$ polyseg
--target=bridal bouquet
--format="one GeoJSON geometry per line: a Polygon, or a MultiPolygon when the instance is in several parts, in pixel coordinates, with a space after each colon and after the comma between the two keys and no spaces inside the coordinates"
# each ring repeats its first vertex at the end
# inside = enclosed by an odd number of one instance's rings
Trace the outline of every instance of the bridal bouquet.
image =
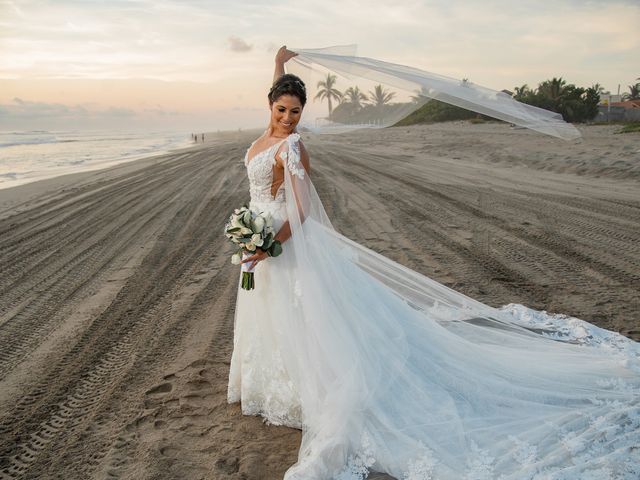
{"type": "MultiPolygon", "coordinates": [[[[274,258],[282,253],[282,247],[280,241],[275,239],[272,218],[270,213],[254,212],[245,205],[234,210],[225,226],[225,234],[229,240],[239,247],[237,252],[231,256],[232,264],[240,264],[243,259],[255,253],[258,247],[274,258]]],[[[253,268],[249,268],[247,263],[242,263],[242,289],[250,290],[255,288],[253,268]]]]}

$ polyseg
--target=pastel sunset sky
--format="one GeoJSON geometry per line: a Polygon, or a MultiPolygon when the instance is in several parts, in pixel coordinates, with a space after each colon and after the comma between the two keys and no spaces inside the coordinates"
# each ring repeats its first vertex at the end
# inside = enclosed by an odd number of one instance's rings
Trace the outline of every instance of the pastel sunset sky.
{"type": "Polygon", "coordinates": [[[0,130],[67,129],[156,129],[206,131],[264,126],[268,117],[266,97],[273,72],[273,56],[279,46],[311,48],[358,43],[358,54],[471,81],[498,90],[526,84],[533,86],[556,75],[582,87],[598,83],[615,94],[619,83],[623,91],[640,76],[640,1],[512,0],[355,1],[351,0],[222,1],[188,0],[0,0],[0,130]]]}

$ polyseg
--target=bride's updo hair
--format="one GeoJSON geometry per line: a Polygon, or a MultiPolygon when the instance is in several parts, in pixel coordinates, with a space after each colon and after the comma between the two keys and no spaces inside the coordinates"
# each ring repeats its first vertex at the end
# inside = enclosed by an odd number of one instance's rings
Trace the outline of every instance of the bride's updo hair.
{"type": "Polygon", "coordinates": [[[275,81],[268,94],[269,103],[271,104],[283,95],[290,95],[298,97],[303,107],[306,103],[307,98],[306,95],[306,88],[304,82],[297,76],[293,74],[284,74],[275,81]]]}

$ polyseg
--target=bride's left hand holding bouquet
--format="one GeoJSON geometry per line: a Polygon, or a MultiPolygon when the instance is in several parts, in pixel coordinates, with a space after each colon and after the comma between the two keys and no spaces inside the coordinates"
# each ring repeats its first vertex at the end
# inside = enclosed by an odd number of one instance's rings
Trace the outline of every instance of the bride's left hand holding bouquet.
{"type": "Polygon", "coordinates": [[[268,256],[276,257],[282,253],[281,241],[275,239],[272,217],[270,213],[256,212],[243,205],[231,214],[225,226],[225,234],[228,239],[240,248],[232,256],[230,261],[234,264],[242,264],[242,280],[241,285],[243,289],[250,290],[255,287],[254,276],[255,263],[251,268],[247,263],[242,263],[243,259],[255,254],[259,250],[266,252],[268,256]]]}

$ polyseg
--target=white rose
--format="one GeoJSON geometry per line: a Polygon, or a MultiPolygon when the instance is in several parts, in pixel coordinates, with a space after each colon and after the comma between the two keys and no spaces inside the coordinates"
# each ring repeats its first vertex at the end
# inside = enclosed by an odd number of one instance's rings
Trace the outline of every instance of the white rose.
{"type": "Polygon", "coordinates": [[[263,245],[264,242],[260,234],[256,233],[257,234],[253,234],[251,238],[251,243],[259,247],[263,245]]]}
{"type": "Polygon", "coordinates": [[[256,246],[255,244],[251,242],[247,242],[246,244],[245,242],[245,248],[250,251],[252,252],[256,250],[256,246]]]}
{"type": "Polygon", "coordinates": [[[241,258],[240,254],[236,253],[231,256],[231,263],[235,265],[239,265],[241,262],[241,258]]]}

